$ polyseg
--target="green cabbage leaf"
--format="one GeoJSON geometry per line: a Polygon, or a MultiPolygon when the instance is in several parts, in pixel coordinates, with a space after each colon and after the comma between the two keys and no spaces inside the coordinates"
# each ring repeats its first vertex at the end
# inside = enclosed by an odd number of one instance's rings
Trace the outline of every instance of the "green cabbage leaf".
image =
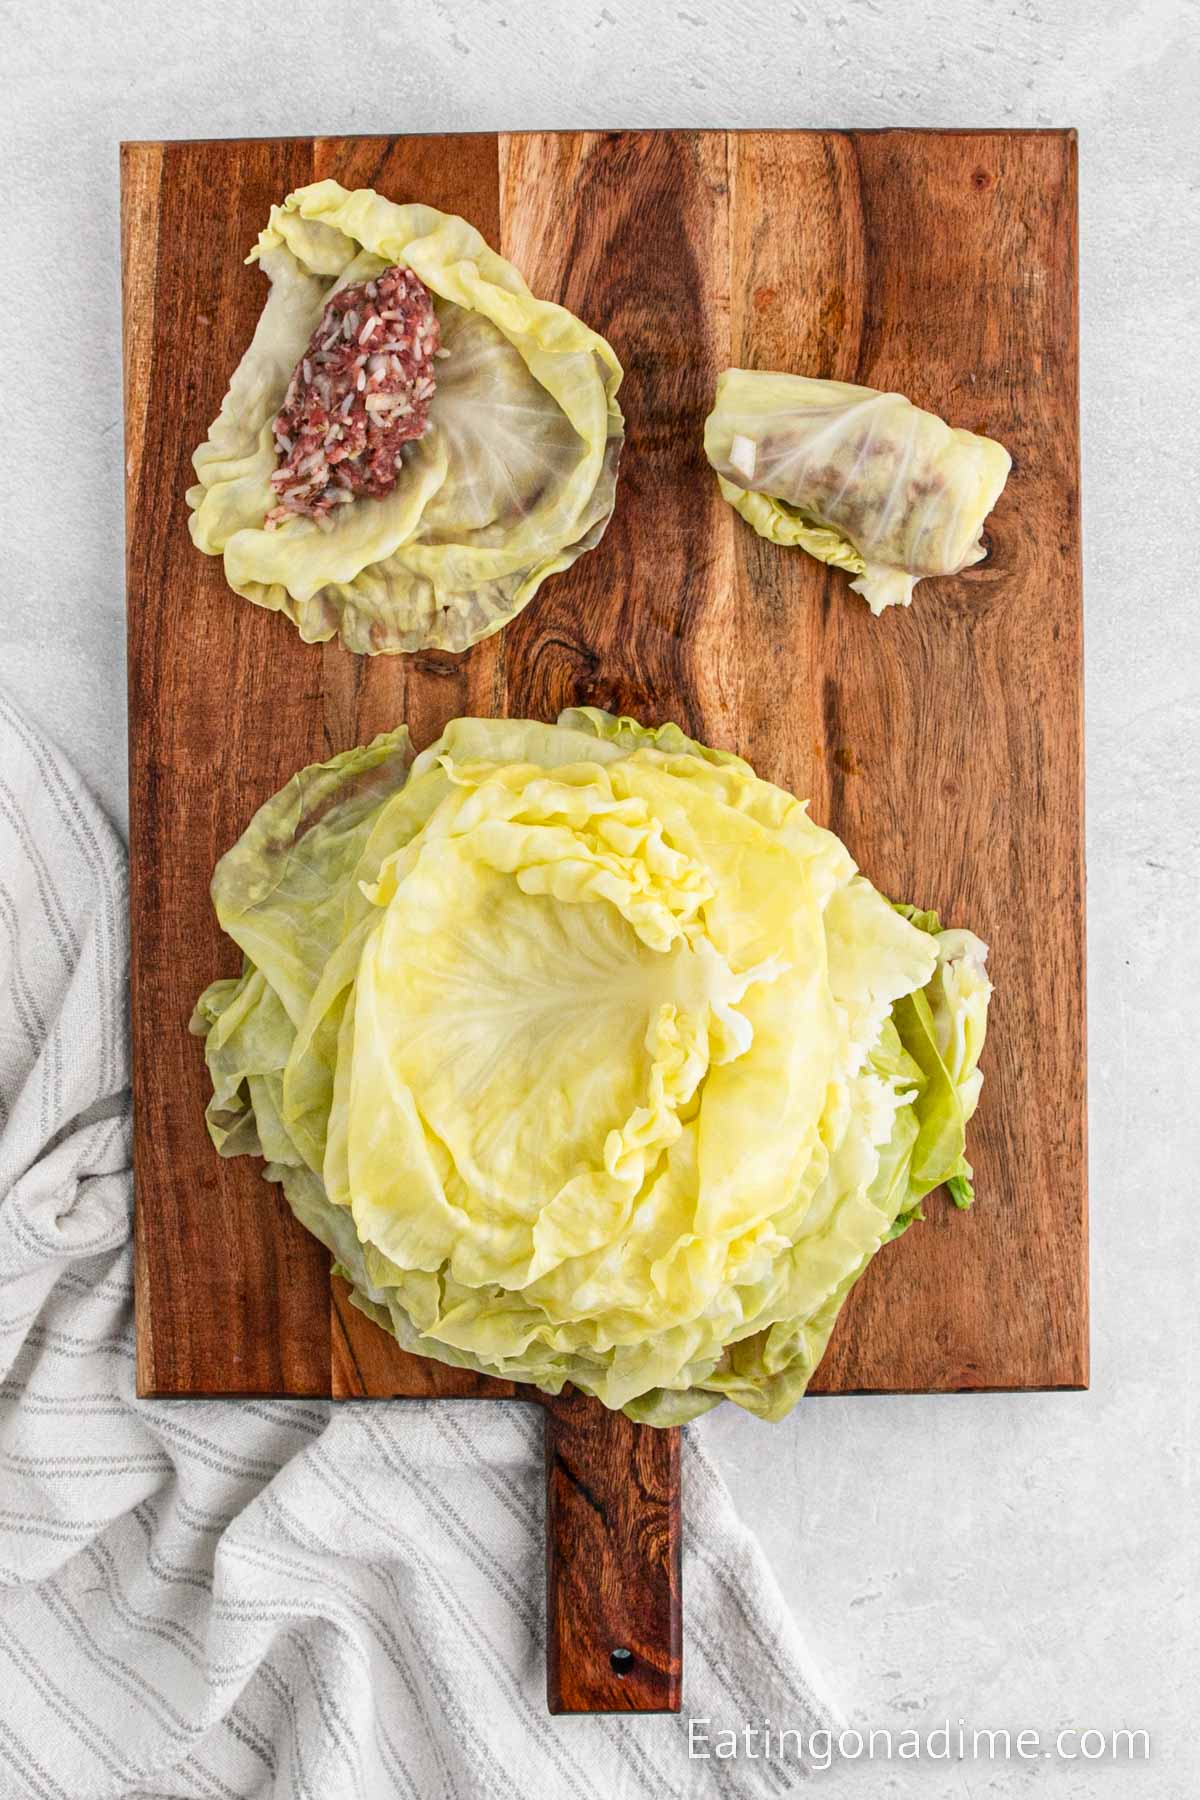
{"type": "Polygon", "coordinates": [[[249,259],[259,263],[271,285],[255,332],[205,441],[192,457],[198,482],[188,492],[192,541],[205,553],[221,556],[230,587],[256,604],[286,613],[309,643],[339,635],[348,649],[369,654],[441,647],[457,652],[500,628],[528,602],[544,579],[599,542],[612,511],[624,422],[616,398],[623,371],[609,344],[563,307],[533,296],[520,274],[464,220],[421,204],[396,205],[370,190],[349,192],[330,179],[296,190],[275,208],[249,259]],[[407,447],[399,481],[385,498],[358,497],[326,530],[302,516],[265,530],[276,458],[272,426],[291,376],[334,289],[367,280],[392,263],[410,267],[431,292],[444,348],[425,436],[407,447]]]}
{"type": "Polygon", "coordinates": [[[261,1155],[301,1221],[329,1246],[360,1307],[412,1351],[557,1392],[569,1382],[648,1423],[677,1424],[727,1398],[766,1418],[780,1418],[806,1388],[848,1290],[879,1247],[919,1216],[922,1197],[944,1180],[970,1199],[964,1128],[977,1103],[989,988],[980,940],[886,901],[859,872],[843,843],[739,757],[698,745],[673,724],[656,729],[580,707],[553,724],[460,718],[415,758],[405,728],[300,773],[262,808],[213,876],[217,918],[244,954],[241,976],[212,983],[195,1010],[212,1081],[208,1128],[221,1153],[261,1155]]]}

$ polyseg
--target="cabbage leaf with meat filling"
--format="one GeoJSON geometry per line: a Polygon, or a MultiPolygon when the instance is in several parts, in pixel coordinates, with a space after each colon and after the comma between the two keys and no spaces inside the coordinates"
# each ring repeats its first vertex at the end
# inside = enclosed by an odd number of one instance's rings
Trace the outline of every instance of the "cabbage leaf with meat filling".
{"type": "Polygon", "coordinates": [[[1009,453],[995,440],[950,426],[897,393],[764,370],[729,369],[719,377],[714,408],[705,423],[705,449],[724,497],[759,535],[783,546],[799,546],[817,559],[852,573],[851,589],[862,594],[876,616],[893,604],[910,605],[916,582],[924,577],[957,573],[983,559],[982,527],[1005,485],[1011,465],[1009,453]]]}
{"type": "Polygon", "coordinates": [[[210,985],[195,1012],[213,1084],[208,1126],[222,1154],[261,1154],[300,1219],[330,1247],[360,1307],[411,1351],[556,1391],[569,1381],[640,1420],[674,1425],[727,1398],[768,1419],[782,1416],[806,1388],[848,1290],[880,1246],[919,1216],[922,1196],[946,1180],[960,1205],[972,1198],[964,1128],[977,1103],[988,996],[984,946],[966,930],[941,931],[935,915],[892,907],[858,871],[843,843],[737,756],[586,708],[550,724],[461,718],[415,760],[405,727],[300,774],[262,808],[214,873],[218,920],[244,953],[242,974],[210,985]]]}
{"type": "Polygon", "coordinates": [[[227,580],[238,594],[290,617],[306,641],[324,641],[339,633],[347,649],[370,654],[435,646],[460,651],[499,628],[525,605],[545,578],[597,544],[612,512],[623,422],[616,396],[623,371],[609,343],[561,306],[534,297],[521,275],[464,220],[421,204],[396,205],[368,189],[351,192],[329,179],[294,191],[272,214],[252,253],[272,284],[258,326],[194,464],[198,480],[188,493],[192,539],[203,552],[222,556],[227,580]],[[392,263],[411,267],[433,298],[443,346],[426,434],[407,447],[399,481],[389,494],[341,507],[331,529],[299,516],[267,531],[277,457],[272,427],[292,374],[335,287],[367,281],[392,263]]]}

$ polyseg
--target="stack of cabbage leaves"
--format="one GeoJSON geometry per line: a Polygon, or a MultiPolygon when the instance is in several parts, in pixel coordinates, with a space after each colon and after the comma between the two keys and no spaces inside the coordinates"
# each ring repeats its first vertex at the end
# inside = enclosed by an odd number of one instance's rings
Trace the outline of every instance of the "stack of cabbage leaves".
{"type": "Polygon", "coordinates": [[[404,727],[299,775],[265,805],[217,868],[212,888],[220,923],[244,953],[242,975],[210,985],[196,1011],[213,1085],[208,1126],[222,1153],[262,1155],[298,1217],[330,1248],[358,1306],[413,1352],[557,1391],[568,1381],[636,1419],[671,1426],[728,1399],[766,1418],[780,1418],[806,1388],[848,1291],[880,1246],[920,1216],[921,1197],[945,1181],[959,1205],[971,1199],[964,1128],[977,1103],[989,988],[979,939],[881,897],[837,838],[738,757],[701,746],[672,725],[654,729],[581,708],[551,724],[462,718],[415,758],[404,727]]]}

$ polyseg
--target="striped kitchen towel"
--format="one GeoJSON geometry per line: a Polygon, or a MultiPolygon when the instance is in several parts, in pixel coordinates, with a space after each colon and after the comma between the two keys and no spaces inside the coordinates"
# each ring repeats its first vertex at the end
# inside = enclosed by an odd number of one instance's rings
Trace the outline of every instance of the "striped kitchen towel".
{"type": "Polygon", "coordinates": [[[688,1715],[709,1720],[707,1735],[768,1719],[809,1732],[836,1723],[758,1547],[738,1519],[697,1427],[686,1433],[686,1668],[683,1718],[550,1718],[544,1706],[540,1420],[528,1408],[485,1403],[141,1402],[134,1396],[125,863],[121,845],[73,769],[16,707],[0,695],[0,1797],[60,1800],[123,1796],[242,1800],[252,1797],[554,1800],[779,1795],[802,1772],[794,1757],[726,1760],[689,1756],[688,1715]]]}

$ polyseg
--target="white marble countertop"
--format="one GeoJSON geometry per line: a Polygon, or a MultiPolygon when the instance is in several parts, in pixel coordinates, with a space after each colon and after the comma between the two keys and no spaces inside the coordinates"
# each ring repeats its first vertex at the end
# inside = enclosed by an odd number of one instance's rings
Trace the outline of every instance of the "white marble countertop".
{"type": "Polygon", "coordinates": [[[1200,1001],[1200,608],[1197,604],[1197,189],[1200,14],[1185,0],[973,0],[729,0],[719,9],[695,0],[410,0],[408,7],[366,5],[365,43],[332,66],[320,46],[326,7],[204,0],[19,8],[5,0],[7,126],[0,228],[6,247],[5,447],[0,454],[7,598],[0,615],[2,678],[71,752],[116,818],[125,808],[117,140],[132,137],[633,125],[1073,125],[1080,128],[1094,1337],[1091,1393],[812,1400],[772,1435],[725,1408],[710,1436],[834,1687],[859,1722],[877,1726],[1144,1727],[1153,1734],[1150,1764],[896,1762],[833,1772],[826,1790],[930,1799],[1043,1791],[1165,1800],[1200,1792],[1198,1593],[1196,1208],[1200,1143],[1195,1020],[1200,1001]],[[69,294],[71,355],[61,371],[19,351],[29,325],[21,276],[53,266],[69,294]],[[28,457],[29,421],[59,441],[54,415],[69,407],[76,423],[53,491],[28,457]]]}

